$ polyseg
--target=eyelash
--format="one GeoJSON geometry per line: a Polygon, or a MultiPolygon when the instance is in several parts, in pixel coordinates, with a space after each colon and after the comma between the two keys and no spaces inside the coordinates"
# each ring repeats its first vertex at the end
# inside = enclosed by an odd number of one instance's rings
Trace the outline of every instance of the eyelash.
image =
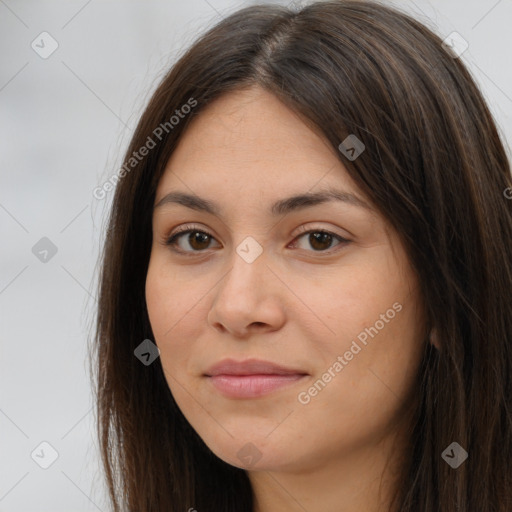
{"type": "MultiPolygon", "coordinates": [[[[177,248],[177,241],[179,237],[189,233],[196,232],[207,235],[214,239],[213,235],[208,232],[193,225],[184,225],[179,228],[165,240],[165,245],[170,246],[173,251],[190,257],[204,252],[208,249],[197,251],[187,251],[177,248]]],[[[321,229],[307,229],[306,227],[302,227],[297,235],[294,239],[295,240],[300,237],[312,233],[318,233],[327,234],[341,242],[334,247],[347,245],[351,241],[327,230],[321,229]]],[[[330,249],[325,251],[310,251],[312,252],[321,253],[329,255],[340,249],[330,249]]]]}

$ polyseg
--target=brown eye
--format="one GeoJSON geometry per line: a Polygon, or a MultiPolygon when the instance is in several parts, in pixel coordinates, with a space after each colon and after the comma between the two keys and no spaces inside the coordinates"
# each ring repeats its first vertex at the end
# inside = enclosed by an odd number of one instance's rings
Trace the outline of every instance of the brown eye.
{"type": "MultiPolygon", "coordinates": [[[[307,240],[307,244],[316,252],[327,252],[331,247],[333,242],[337,240],[338,242],[335,246],[348,244],[350,241],[338,235],[324,230],[314,229],[304,232],[295,239],[298,240],[303,238],[307,240]],[[306,239],[306,235],[308,235],[306,239]]],[[[308,247],[301,247],[304,249],[309,250],[308,247]]],[[[293,246],[297,245],[296,241],[293,246]]]]}
{"type": "MultiPolygon", "coordinates": [[[[209,233],[191,226],[185,225],[169,237],[165,242],[166,245],[171,246],[173,250],[179,253],[190,255],[198,254],[205,251],[211,247],[211,242],[216,239],[209,233]]],[[[317,229],[312,229],[303,233],[296,237],[292,245],[294,247],[298,244],[297,240],[306,239],[308,247],[299,247],[299,248],[319,253],[330,253],[329,249],[333,246],[333,242],[338,242],[334,247],[347,245],[350,241],[334,233],[325,230],[317,229]]]]}
{"type": "Polygon", "coordinates": [[[208,234],[201,232],[195,231],[190,233],[188,238],[188,242],[191,247],[197,250],[201,250],[206,249],[209,244],[210,240],[210,236],[208,234]]]}
{"type": "Polygon", "coordinates": [[[189,228],[187,229],[182,229],[178,232],[170,236],[165,243],[168,245],[173,247],[176,251],[186,253],[201,252],[209,248],[210,242],[214,240],[213,236],[206,232],[196,229],[189,228]]]}
{"type": "Polygon", "coordinates": [[[333,236],[328,233],[324,232],[319,232],[315,233],[309,233],[309,241],[312,247],[316,250],[321,250],[328,249],[331,244],[333,240],[333,236]]]}

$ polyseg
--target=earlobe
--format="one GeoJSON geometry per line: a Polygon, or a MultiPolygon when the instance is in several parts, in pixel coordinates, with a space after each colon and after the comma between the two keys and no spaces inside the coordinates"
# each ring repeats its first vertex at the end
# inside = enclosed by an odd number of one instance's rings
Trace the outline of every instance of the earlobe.
{"type": "Polygon", "coordinates": [[[433,328],[430,333],[429,338],[429,342],[439,351],[441,351],[441,346],[440,344],[437,329],[433,328]]]}

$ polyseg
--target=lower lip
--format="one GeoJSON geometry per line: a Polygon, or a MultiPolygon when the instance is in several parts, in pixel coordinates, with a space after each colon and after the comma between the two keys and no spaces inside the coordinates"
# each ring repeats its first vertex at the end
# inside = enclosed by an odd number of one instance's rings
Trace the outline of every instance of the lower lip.
{"type": "Polygon", "coordinates": [[[297,374],[287,375],[261,375],[217,375],[208,377],[217,390],[226,396],[232,398],[256,398],[270,393],[303,379],[306,375],[297,374]]]}

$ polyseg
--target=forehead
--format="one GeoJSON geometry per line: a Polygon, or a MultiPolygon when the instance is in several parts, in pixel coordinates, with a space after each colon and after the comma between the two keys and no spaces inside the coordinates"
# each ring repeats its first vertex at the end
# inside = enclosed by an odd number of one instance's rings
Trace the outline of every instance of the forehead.
{"type": "Polygon", "coordinates": [[[301,118],[271,94],[257,86],[244,90],[230,92],[209,104],[189,125],[168,162],[159,186],[159,195],[176,186],[188,186],[195,192],[197,187],[214,191],[219,187],[230,190],[250,188],[255,193],[267,195],[275,189],[293,192],[309,190],[316,186],[342,186],[353,193],[358,189],[349,176],[334,148],[316,131],[307,126],[301,118]]]}

